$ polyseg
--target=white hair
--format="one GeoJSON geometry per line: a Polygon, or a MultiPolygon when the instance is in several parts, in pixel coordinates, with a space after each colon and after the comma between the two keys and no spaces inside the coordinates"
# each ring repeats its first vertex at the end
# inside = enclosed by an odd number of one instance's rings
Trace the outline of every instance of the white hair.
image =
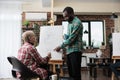
{"type": "Polygon", "coordinates": [[[30,31],[25,31],[22,35],[22,40],[25,42],[29,42],[30,37],[33,35],[35,35],[35,33],[33,31],[29,30],[30,31]]]}

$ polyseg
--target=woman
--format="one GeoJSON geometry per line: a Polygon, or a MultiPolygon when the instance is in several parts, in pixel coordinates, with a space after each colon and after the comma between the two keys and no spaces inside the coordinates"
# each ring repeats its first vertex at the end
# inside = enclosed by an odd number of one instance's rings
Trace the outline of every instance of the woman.
{"type": "Polygon", "coordinates": [[[47,53],[49,54],[45,57],[44,58],[42,57],[41,56],[38,52],[36,48],[35,49],[34,45],[36,41],[35,33],[32,31],[27,31],[22,34],[22,38],[24,43],[20,49],[19,48],[18,55],[18,59],[25,65],[33,71],[37,73],[40,77],[41,78],[44,80],[46,80],[48,76],[48,71],[45,69],[41,67],[40,66],[40,65],[45,64],[47,64],[49,60],[51,57],[51,53],[47,53]]]}

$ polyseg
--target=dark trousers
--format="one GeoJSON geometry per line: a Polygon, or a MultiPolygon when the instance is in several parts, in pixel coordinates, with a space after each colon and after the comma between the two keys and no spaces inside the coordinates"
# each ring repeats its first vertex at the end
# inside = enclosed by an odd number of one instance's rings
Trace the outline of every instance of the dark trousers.
{"type": "Polygon", "coordinates": [[[75,80],[81,80],[81,60],[82,52],[73,52],[67,55],[67,61],[66,59],[67,62],[69,75],[71,77],[75,80]]]}
{"type": "Polygon", "coordinates": [[[116,69],[120,67],[120,62],[116,62],[116,63],[110,65],[111,70],[113,71],[116,77],[120,76],[120,72],[116,69]]]}

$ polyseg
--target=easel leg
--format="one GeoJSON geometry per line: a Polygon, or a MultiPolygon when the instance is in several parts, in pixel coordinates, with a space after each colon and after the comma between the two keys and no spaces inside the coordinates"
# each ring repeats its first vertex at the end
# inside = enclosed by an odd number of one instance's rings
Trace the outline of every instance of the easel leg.
{"type": "Polygon", "coordinates": [[[112,75],[111,80],[114,80],[114,76],[115,76],[113,72],[112,71],[112,75]]]}

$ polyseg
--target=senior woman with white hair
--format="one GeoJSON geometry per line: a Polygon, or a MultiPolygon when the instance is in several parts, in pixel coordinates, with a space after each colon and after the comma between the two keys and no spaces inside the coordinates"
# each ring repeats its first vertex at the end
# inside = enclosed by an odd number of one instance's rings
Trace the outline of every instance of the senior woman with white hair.
{"type": "Polygon", "coordinates": [[[34,45],[36,41],[35,33],[32,31],[27,31],[22,34],[23,44],[21,48],[19,49],[18,54],[18,59],[29,68],[33,71],[37,73],[40,77],[41,78],[44,80],[47,80],[48,76],[48,71],[45,69],[39,66],[42,64],[47,64],[49,60],[51,57],[51,53],[49,52],[47,56],[43,58],[43,56],[42,58],[40,54],[39,54],[37,50],[34,46],[34,45]]]}

